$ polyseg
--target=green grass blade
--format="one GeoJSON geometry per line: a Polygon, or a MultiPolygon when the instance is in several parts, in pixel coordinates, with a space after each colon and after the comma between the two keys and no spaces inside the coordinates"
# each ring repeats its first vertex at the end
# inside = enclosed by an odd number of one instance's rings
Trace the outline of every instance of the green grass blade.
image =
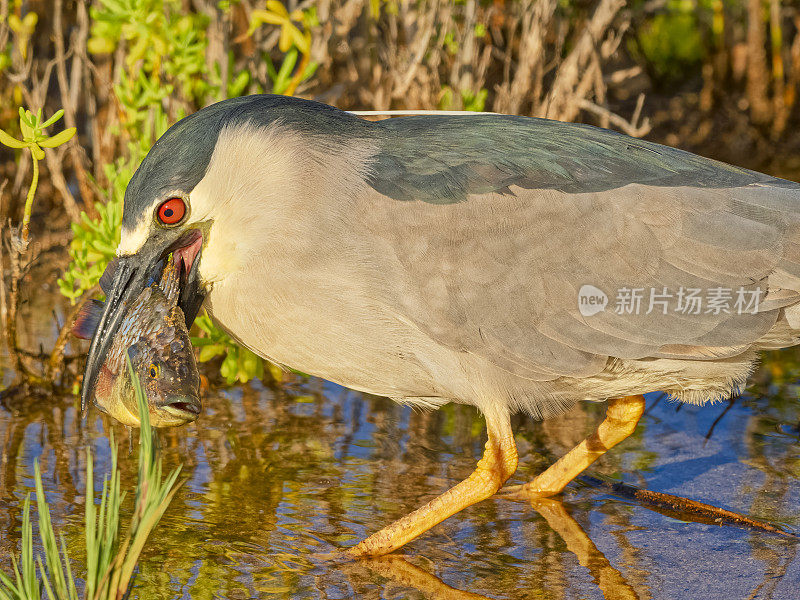
{"type": "Polygon", "coordinates": [[[93,464],[93,460],[91,452],[91,448],[87,448],[86,457],[86,481],[85,504],[85,536],[86,562],[87,573],[85,583],[85,598],[93,598],[95,590],[96,575],[98,554],[99,554],[97,524],[96,517],[97,511],[94,501],[93,464]]]}
{"type": "Polygon", "coordinates": [[[22,552],[20,564],[21,572],[17,569],[16,560],[15,563],[15,569],[19,588],[24,593],[27,598],[40,598],[40,588],[33,556],[33,539],[32,526],[30,514],[30,507],[31,501],[30,494],[28,494],[25,501],[23,515],[22,538],[22,552]]]}
{"type": "MultiPolygon", "coordinates": [[[[37,505],[39,521],[39,536],[45,552],[45,559],[47,567],[47,572],[42,571],[42,580],[51,579],[51,582],[45,582],[45,586],[51,583],[58,597],[66,599],[68,594],[66,580],[52,523],[49,509],[43,487],[39,463],[36,459],[34,465],[37,505]]],[[[68,555],[63,560],[68,561],[68,555]]]]}
{"type": "Polygon", "coordinates": [[[62,556],[64,557],[64,562],[66,574],[66,579],[68,598],[70,600],[78,600],[78,596],[74,578],[72,571],[65,540],[63,534],[59,534],[59,538],[61,543],[62,556]]]}
{"type": "Polygon", "coordinates": [[[118,571],[112,575],[110,592],[116,591],[117,597],[126,594],[141,552],[150,534],[160,520],[180,486],[177,481],[180,472],[179,468],[172,471],[168,477],[162,481],[162,463],[156,444],[156,435],[150,423],[146,395],[128,358],[127,364],[136,395],[140,421],[139,476],[137,487],[134,514],[130,530],[117,557],[118,571]]]}
{"type": "Polygon", "coordinates": [[[62,600],[55,596],[52,589],[40,556],[37,556],[36,560],[38,564],[40,575],[41,580],[44,585],[47,596],[49,600],[62,600]]]}
{"type": "Polygon", "coordinates": [[[21,588],[19,586],[20,581],[16,561],[16,560],[12,555],[12,559],[15,571],[17,575],[17,584],[15,584],[7,574],[0,570],[0,600],[15,600],[23,597],[21,588]]]}

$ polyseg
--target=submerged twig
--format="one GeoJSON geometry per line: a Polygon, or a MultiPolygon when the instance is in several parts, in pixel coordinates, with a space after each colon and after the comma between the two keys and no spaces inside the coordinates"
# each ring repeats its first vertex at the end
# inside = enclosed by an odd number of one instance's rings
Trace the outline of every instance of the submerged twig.
{"type": "Polygon", "coordinates": [[[722,420],[727,413],[734,405],[738,397],[732,397],[728,399],[728,405],[715,420],[712,424],[704,439],[704,447],[711,437],[717,424],[722,420]]]}
{"type": "Polygon", "coordinates": [[[668,394],[662,391],[658,396],[653,402],[649,404],[644,413],[646,415],[650,414],[659,403],[666,398],[670,398],[668,394]]]}
{"type": "Polygon", "coordinates": [[[648,507],[678,519],[717,525],[729,525],[759,530],[790,538],[799,539],[797,534],[766,522],[757,520],[739,513],[679,496],[648,490],[619,482],[608,482],[588,475],[580,476],[581,482],[610,494],[634,500],[648,507]]]}

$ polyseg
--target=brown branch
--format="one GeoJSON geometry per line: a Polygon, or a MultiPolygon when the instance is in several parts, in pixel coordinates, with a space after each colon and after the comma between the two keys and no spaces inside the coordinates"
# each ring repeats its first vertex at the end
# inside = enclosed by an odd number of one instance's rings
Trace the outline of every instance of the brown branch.
{"type": "MultiPolygon", "coordinates": [[[[10,348],[6,326],[8,313],[7,308],[7,298],[5,282],[5,272],[3,255],[4,237],[4,233],[2,225],[2,221],[0,221],[0,320],[2,323],[2,337],[10,352],[10,348]]],[[[8,179],[4,179],[0,185],[0,216],[3,213],[2,208],[3,193],[8,182],[8,179]]]]}
{"type": "Polygon", "coordinates": [[[9,35],[10,35],[10,28],[8,25],[9,8],[8,4],[8,0],[0,0],[0,48],[6,48],[9,35]]]}
{"type": "Polygon", "coordinates": [[[99,285],[95,285],[84,293],[79,301],[70,312],[61,329],[49,358],[47,378],[54,382],[59,381],[63,373],[64,363],[64,351],[68,342],[74,322],[82,308],[96,295],[99,290],[99,285]]]}
{"type": "Polygon", "coordinates": [[[394,77],[396,84],[391,93],[391,97],[397,99],[404,97],[409,87],[414,80],[417,72],[421,65],[429,46],[429,42],[435,30],[435,21],[436,15],[435,11],[430,11],[424,16],[424,20],[416,24],[419,28],[417,35],[410,50],[411,56],[408,62],[408,68],[403,72],[396,72],[394,77]]]}
{"type": "MultiPolygon", "coordinates": [[[[54,7],[54,40],[56,55],[56,71],[64,114],[64,122],[67,127],[76,127],[76,109],[75,94],[68,81],[66,67],[66,56],[64,44],[62,19],[63,11],[63,0],[55,0],[54,7]]],[[[74,170],[81,196],[88,215],[93,219],[97,217],[97,212],[94,206],[92,189],[89,182],[78,140],[77,137],[68,144],[71,162],[74,170]]],[[[81,48],[85,46],[88,33],[88,21],[85,17],[80,24],[77,35],[71,41],[71,48],[81,48]]],[[[73,221],[80,220],[80,215],[77,206],[68,206],[68,211],[73,221]]],[[[73,73],[80,68],[81,58],[73,53],[73,73]]],[[[48,161],[48,168],[52,170],[51,161],[48,161]]],[[[84,3],[79,2],[79,8],[84,3]]]]}
{"type": "Polygon", "coordinates": [[[529,0],[521,6],[523,16],[521,22],[522,31],[520,37],[518,63],[509,87],[508,97],[500,111],[515,114],[520,112],[526,99],[532,97],[535,106],[539,104],[544,72],[545,42],[557,4],[556,0],[545,0],[537,2],[531,8],[529,0]]]}
{"type": "Polygon", "coordinates": [[[767,97],[768,79],[769,70],[767,66],[767,59],[765,45],[765,24],[762,19],[762,0],[748,0],[747,6],[748,14],[747,49],[747,69],[746,92],[748,101],[750,105],[750,117],[756,124],[763,124],[768,122],[771,116],[771,107],[767,97]]]}
{"type": "Polygon", "coordinates": [[[6,306],[6,319],[5,323],[7,347],[8,352],[17,373],[32,383],[40,384],[44,383],[43,379],[28,368],[24,361],[18,347],[17,324],[17,319],[19,304],[19,284],[24,274],[21,264],[21,260],[23,256],[23,244],[17,237],[17,232],[9,224],[9,244],[7,248],[9,252],[10,272],[11,276],[10,289],[6,306]]]}
{"type": "Polygon", "coordinates": [[[766,522],[757,520],[739,513],[679,496],[647,490],[623,483],[615,483],[603,481],[594,477],[585,475],[580,477],[581,481],[593,487],[615,495],[638,501],[644,505],[669,515],[673,515],[680,519],[716,525],[728,525],[764,531],[782,536],[797,539],[796,535],[766,522]]]}
{"type": "Polygon", "coordinates": [[[639,111],[634,112],[634,117],[629,121],[605,108],[585,99],[581,99],[577,104],[579,108],[608,120],[609,123],[617,128],[624,133],[633,137],[641,137],[647,134],[652,129],[648,118],[644,118],[639,125],[635,124],[638,118],[639,111]]]}
{"type": "Polygon", "coordinates": [[[540,116],[570,121],[574,119],[579,110],[577,100],[584,99],[576,91],[582,80],[582,74],[596,50],[597,45],[612,24],[618,12],[625,4],[624,0],[601,0],[591,18],[585,26],[578,40],[570,53],[560,66],[557,74],[544,105],[546,111],[540,111],[540,116]]]}

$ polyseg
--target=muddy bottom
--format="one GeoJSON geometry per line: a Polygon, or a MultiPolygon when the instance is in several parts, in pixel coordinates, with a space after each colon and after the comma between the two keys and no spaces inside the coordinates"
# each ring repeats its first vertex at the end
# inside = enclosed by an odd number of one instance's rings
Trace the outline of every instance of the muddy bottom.
{"type": "MultiPolygon", "coordinates": [[[[329,562],[323,555],[348,546],[468,476],[480,455],[485,438],[484,422],[472,408],[451,405],[435,412],[412,411],[383,398],[367,397],[312,378],[272,389],[257,384],[206,397],[204,415],[193,425],[159,434],[167,465],[183,464],[185,482],[148,544],[133,591],[133,598],[366,598],[727,599],[748,598],[797,599],[800,570],[797,541],[769,533],[686,521],[579,483],[570,484],[561,500],[529,504],[494,498],[467,509],[406,546],[399,557],[348,563],[329,562]]],[[[743,399],[702,408],[675,405],[653,394],[636,433],[589,470],[594,475],[688,497],[800,531],[800,405],[796,386],[798,353],[789,351],[767,355],[756,384],[743,399]]],[[[64,533],[80,575],[83,550],[85,448],[90,445],[96,458],[96,488],[109,468],[109,434],[112,428],[119,447],[123,489],[129,490],[123,517],[130,517],[137,453],[129,454],[128,432],[92,411],[83,423],[69,399],[5,406],[0,413],[0,567],[10,569],[10,552],[18,552],[23,498],[33,489],[33,460],[39,458],[56,528],[64,533]]],[[[524,482],[585,436],[602,419],[604,405],[582,404],[561,418],[539,423],[520,417],[515,420],[521,467],[511,483],[524,482]]]]}

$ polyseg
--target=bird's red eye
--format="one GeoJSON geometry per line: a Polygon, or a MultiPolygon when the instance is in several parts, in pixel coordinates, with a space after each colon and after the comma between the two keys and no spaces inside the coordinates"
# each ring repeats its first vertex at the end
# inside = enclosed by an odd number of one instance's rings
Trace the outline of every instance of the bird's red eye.
{"type": "Polygon", "coordinates": [[[171,198],[160,205],[158,209],[158,218],[163,224],[170,225],[178,223],[184,217],[186,210],[185,202],[180,198],[171,198]]]}

